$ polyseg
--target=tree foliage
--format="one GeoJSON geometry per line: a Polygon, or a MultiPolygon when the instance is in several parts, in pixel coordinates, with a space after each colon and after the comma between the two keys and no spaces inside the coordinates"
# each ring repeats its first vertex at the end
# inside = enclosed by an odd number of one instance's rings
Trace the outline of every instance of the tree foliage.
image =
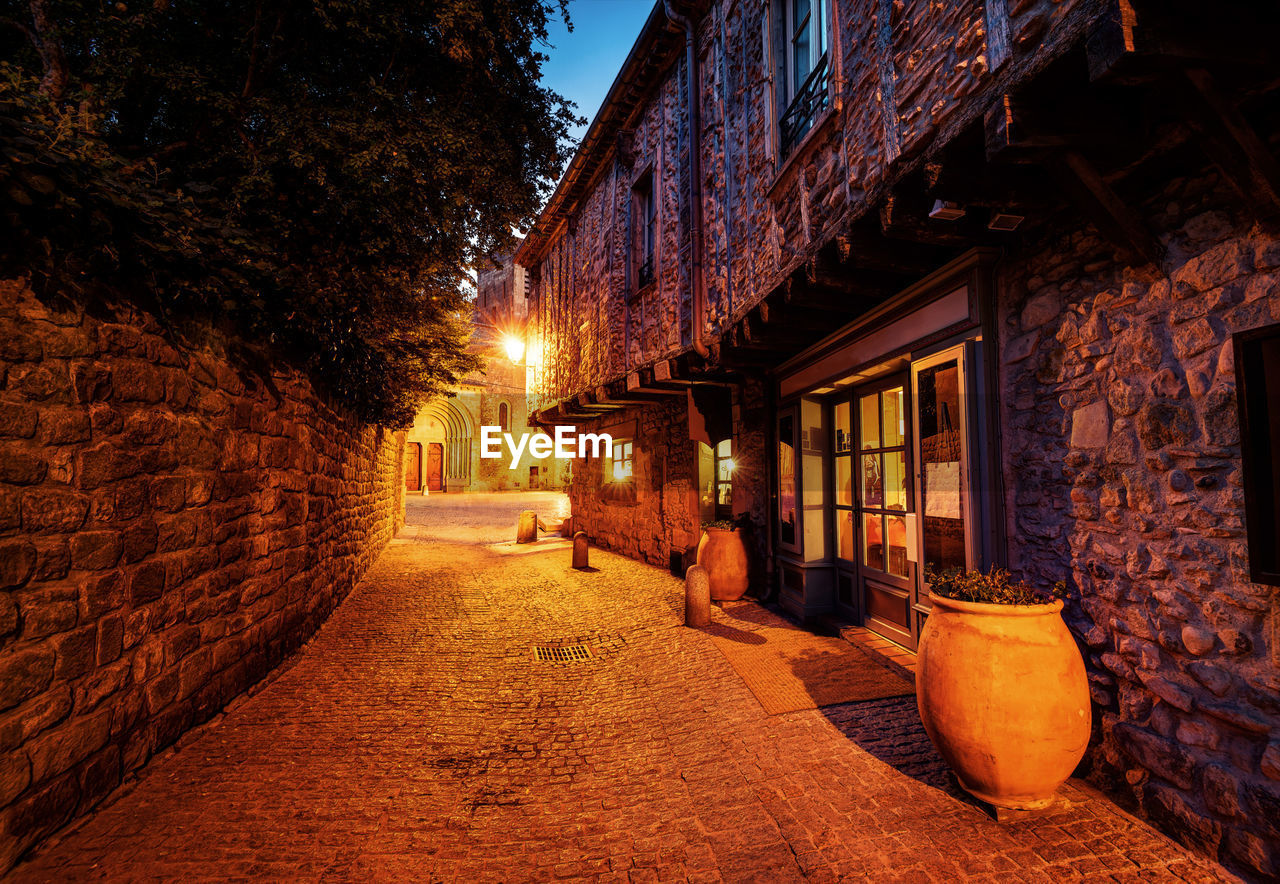
{"type": "Polygon", "coordinates": [[[565,0],[132,0],[0,0],[0,239],[5,271],[29,273],[43,288],[93,297],[101,288],[130,292],[171,321],[212,320],[271,354],[305,366],[317,380],[366,417],[394,425],[407,422],[424,396],[436,394],[476,364],[465,352],[466,271],[479,257],[510,247],[512,226],[527,227],[559,171],[573,107],[539,83],[549,15],[566,14],[565,0]]]}

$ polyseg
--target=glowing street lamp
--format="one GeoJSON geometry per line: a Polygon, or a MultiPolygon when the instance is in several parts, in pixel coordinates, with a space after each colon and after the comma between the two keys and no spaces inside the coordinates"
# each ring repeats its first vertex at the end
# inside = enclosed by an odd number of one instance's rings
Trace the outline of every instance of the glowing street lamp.
{"type": "Polygon", "coordinates": [[[504,337],[504,345],[507,356],[514,364],[519,365],[523,359],[525,350],[525,344],[522,338],[509,334],[504,337]]]}

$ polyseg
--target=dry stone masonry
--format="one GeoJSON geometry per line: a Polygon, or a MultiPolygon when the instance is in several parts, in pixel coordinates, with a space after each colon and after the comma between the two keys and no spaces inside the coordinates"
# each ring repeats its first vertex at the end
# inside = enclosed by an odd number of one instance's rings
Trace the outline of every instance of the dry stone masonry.
{"type": "Polygon", "coordinates": [[[1176,181],[1162,195],[1173,271],[1156,275],[1117,266],[1097,239],[1079,232],[1052,239],[1002,280],[1003,405],[1005,413],[1011,548],[1016,566],[1047,579],[1058,579],[1066,566],[1079,592],[1066,611],[1084,644],[1099,721],[1098,775],[1133,795],[1147,813],[1209,853],[1241,856],[1259,873],[1280,871],[1280,731],[1280,653],[1276,589],[1249,582],[1231,333],[1280,320],[1280,239],[1232,216],[1203,181],[1176,181]]]}
{"type": "Polygon", "coordinates": [[[40,838],[93,807],[126,777],[191,727],[211,717],[307,639],[356,583],[403,520],[400,439],[334,409],[299,375],[278,371],[260,375],[238,368],[215,347],[173,341],[152,316],[126,307],[98,314],[40,303],[20,279],[0,282],[0,874],[40,838]]]}

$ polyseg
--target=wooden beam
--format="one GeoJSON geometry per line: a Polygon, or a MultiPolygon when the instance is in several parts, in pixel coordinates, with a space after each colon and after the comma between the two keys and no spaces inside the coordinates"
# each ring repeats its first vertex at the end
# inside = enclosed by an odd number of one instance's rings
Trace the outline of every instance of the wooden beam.
{"type": "Polygon", "coordinates": [[[1064,188],[1104,236],[1110,240],[1126,261],[1136,265],[1154,264],[1159,266],[1165,251],[1137,214],[1123,202],[1088,159],[1076,151],[1066,151],[1052,156],[1047,166],[1058,176],[1064,188]]]}
{"type": "Polygon", "coordinates": [[[1181,102],[1187,108],[1187,117],[1208,157],[1240,195],[1263,219],[1280,215],[1280,165],[1265,143],[1235,104],[1218,87],[1212,74],[1203,68],[1192,68],[1183,72],[1182,88],[1178,90],[1181,102]]]}
{"type": "Polygon", "coordinates": [[[592,392],[585,392],[580,394],[576,398],[576,403],[578,408],[590,412],[611,412],[624,407],[618,404],[612,404],[598,401],[592,392]]]}
{"type": "Polygon", "coordinates": [[[641,369],[627,374],[626,384],[628,393],[638,392],[665,395],[685,395],[685,389],[661,385],[653,383],[652,369],[641,369]]]}
{"type": "Polygon", "coordinates": [[[1280,23],[1280,13],[1274,3],[1221,0],[1209,5],[1200,0],[1107,0],[1102,14],[1095,19],[1085,38],[1085,52],[1089,79],[1121,84],[1146,83],[1161,79],[1182,67],[1220,64],[1232,67],[1265,67],[1274,64],[1274,35],[1280,23]]]}
{"type": "Polygon", "coordinates": [[[595,397],[598,402],[614,404],[623,407],[646,406],[658,401],[663,401],[666,397],[662,395],[636,392],[632,393],[626,393],[625,379],[596,388],[595,397]]]}

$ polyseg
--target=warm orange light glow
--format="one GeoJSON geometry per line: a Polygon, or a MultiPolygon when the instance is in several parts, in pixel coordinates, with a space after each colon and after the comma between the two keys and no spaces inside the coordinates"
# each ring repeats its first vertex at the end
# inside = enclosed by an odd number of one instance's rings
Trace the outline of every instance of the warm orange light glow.
{"type": "Polygon", "coordinates": [[[518,364],[522,361],[525,349],[525,345],[523,340],[513,335],[506,335],[504,342],[505,349],[509,359],[514,363],[518,364]]]}

